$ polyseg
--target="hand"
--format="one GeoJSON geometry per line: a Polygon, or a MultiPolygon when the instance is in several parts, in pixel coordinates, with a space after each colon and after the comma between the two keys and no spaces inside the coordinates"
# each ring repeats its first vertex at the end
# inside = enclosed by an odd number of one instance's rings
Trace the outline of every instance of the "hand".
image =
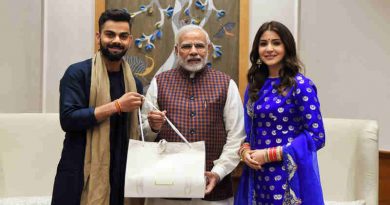
{"type": "Polygon", "coordinates": [[[120,103],[121,111],[124,112],[131,112],[137,109],[141,106],[143,102],[143,96],[135,92],[129,92],[122,95],[118,100],[119,105],[120,103]]]}
{"type": "Polygon", "coordinates": [[[165,123],[165,117],[166,111],[161,111],[163,112],[157,111],[150,111],[147,116],[149,124],[153,131],[154,130],[159,131],[164,123],[165,123]]]}
{"type": "Polygon", "coordinates": [[[250,153],[250,158],[256,161],[260,166],[266,163],[265,159],[266,149],[261,149],[257,150],[254,150],[254,151],[250,153]]]}
{"type": "Polygon", "coordinates": [[[257,150],[247,150],[243,152],[243,154],[242,159],[245,164],[251,168],[257,170],[261,169],[261,164],[259,164],[259,162],[255,160],[251,157],[251,154],[255,152],[257,150]]]}
{"type": "Polygon", "coordinates": [[[220,179],[220,178],[217,173],[207,171],[205,172],[206,180],[206,185],[205,194],[207,194],[211,193],[211,192],[219,181],[220,179]]]}

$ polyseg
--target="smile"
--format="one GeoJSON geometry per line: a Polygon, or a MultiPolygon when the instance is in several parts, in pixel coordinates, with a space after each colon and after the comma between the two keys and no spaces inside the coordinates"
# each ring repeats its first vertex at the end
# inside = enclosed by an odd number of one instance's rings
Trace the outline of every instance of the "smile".
{"type": "Polygon", "coordinates": [[[120,52],[124,49],[116,47],[111,47],[113,48],[107,48],[112,52],[120,52]]]}
{"type": "Polygon", "coordinates": [[[268,59],[272,59],[278,56],[276,55],[266,55],[268,56],[264,56],[264,58],[268,59]]]}

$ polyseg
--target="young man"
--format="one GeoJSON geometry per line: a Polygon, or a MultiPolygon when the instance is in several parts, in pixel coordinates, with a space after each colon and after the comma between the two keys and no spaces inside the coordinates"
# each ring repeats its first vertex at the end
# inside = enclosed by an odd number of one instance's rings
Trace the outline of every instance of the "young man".
{"type": "Polygon", "coordinates": [[[237,86],[233,80],[225,74],[207,66],[207,57],[211,46],[207,32],[201,27],[193,25],[186,25],[179,30],[176,39],[175,51],[178,58],[178,67],[160,74],[153,79],[145,97],[163,112],[153,111],[146,103],[143,108],[145,129],[149,140],[162,139],[169,141],[182,141],[164,120],[165,114],[189,141],[205,141],[206,147],[206,168],[207,186],[205,191],[206,195],[204,199],[185,199],[181,200],[165,199],[147,199],[147,204],[170,205],[182,204],[201,205],[222,205],[233,204],[232,182],[230,176],[231,171],[236,167],[239,162],[238,150],[245,136],[244,131],[243,108],[237,86]]]}
{"type": "Polygon", "coordinates": [[[124,182],[128,143],[129,138],[138,138],[137,110],[142,103],[142,96],[138,93],[143,87],[133,77],[128,64],[122,60],[132,42],[130,16],[126,10],[111,9],[106,11],[99,17],[99,31],[96,35],[96,39],[100,44],[100,49],[93,58],[72,65],[68,68],[60,82],[60,120],[62,128],[66,132],[62,154],[58,167],[53,190],[52,204],[59,205],[110,205],[124,204],[124,182]]]}

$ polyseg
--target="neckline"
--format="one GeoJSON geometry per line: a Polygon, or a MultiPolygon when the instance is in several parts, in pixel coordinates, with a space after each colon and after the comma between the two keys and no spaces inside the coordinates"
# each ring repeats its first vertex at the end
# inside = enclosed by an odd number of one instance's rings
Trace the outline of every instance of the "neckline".
{"type": "Polygon", "coordinates": [[[267,78],[269,79],[273,79],[273,80],[281,78],[279,77],[281,76],[272,77],[268,76],[267,78]]]}

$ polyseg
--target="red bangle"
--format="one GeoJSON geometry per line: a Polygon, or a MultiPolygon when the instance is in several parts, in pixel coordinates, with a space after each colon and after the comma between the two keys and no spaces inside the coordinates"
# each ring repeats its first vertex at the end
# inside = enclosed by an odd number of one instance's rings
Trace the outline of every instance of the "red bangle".
{"type": "Polygon", "coordinates": [[[275,147],[271,148],[270,147],[268,151],[268,155],[270,162],[278,161],[277,160],[277,151],[275,147]]]}
{"type": "Polygon", "coordinates": [[[250,144],[248,143],[244,143],[240,146],[243,147],[250,148],[250,144]]]}
{"type": "Polygon", "coordinates": [[[241,155],[242,151],[246,149],[250,149],[250,144],[249,143],[246,143],[242,144],[239,150],[239,154],[241,155]]]}
{"type": "Polygon", "coordinates": [[[268,148],[267,151],[268,159],[270,163],[272,160],[272,148],[268,148]]]}
{"type": "Polygon", "coordinates": [[[274,161],[273,157],[273,153],[271,152],[273,152],[273,148],[269,148],[269,150],[268,154],[270,162],[273,162],[274,161]]]}
{"type": "Polygon", "coordinates": [[[273,149],[274,159],[274,161],[277,161],[277,150],[275,146],[273,149]]]}

